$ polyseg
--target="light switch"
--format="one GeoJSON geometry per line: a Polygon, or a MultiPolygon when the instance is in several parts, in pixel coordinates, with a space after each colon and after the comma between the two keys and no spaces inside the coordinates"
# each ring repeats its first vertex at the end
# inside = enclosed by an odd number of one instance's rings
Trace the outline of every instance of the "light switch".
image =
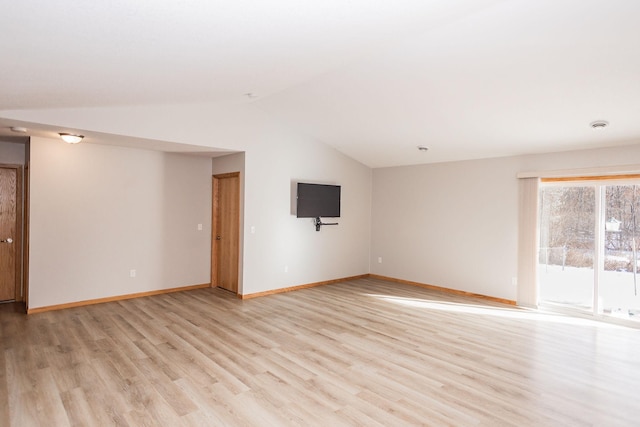
{"type": "Polygon", "coordinates": [[[203,229],[203,224],[197,224],[197,229],[198,231],[202,231],[203,229]]]}

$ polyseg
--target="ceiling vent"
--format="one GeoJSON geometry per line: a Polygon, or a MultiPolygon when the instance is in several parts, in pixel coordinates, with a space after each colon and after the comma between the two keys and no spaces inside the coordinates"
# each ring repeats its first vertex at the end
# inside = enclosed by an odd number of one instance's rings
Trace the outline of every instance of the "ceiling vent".
{"type": "Polygon", "coordinates": [[[602,120],[598,120],[591,123],[590,126],[594,129],[600,130],[605,128],[610,124],[606,121],[602,120]]]}

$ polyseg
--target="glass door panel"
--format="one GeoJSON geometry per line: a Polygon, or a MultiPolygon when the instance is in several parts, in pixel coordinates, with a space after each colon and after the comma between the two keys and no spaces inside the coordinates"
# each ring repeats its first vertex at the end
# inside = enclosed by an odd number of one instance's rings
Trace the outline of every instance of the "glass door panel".
{"type": "Polygon", "coordinates": [[[595,234],[596,213],[595,186],[548,186],[540,189],[540,249],[538,259],[539,273],[539,302],[549,303],[587,310],[593,310],[595,234]]]}
{"type": "Polygon", "coordinates": [[[598,293],[600,309],[603,314],[618,317],[640,320],[640,298],[638,294],[638,262],[639,228],[640,222],[637,217],[640,212],[640,185],[614,185],[606,187],[606,195],[605,206],[604,269],[601,273],[598,288],[598,293]]]}

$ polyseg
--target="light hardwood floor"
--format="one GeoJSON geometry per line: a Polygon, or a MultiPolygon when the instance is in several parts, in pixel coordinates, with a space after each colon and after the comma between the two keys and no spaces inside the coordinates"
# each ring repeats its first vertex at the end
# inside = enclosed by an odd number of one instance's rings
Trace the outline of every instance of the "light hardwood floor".
{"type": "Polygon", "coordinates": [[[404,425],[501,426],[640,426],[640,330],[573,318],[536,313],[502,305],[373,279],[358,280],[243,301],[220,289],[203,289],[25,316],[10,305],[0,306],[0,426],[9,426],[277,426],[400,426],[404,425]]]}

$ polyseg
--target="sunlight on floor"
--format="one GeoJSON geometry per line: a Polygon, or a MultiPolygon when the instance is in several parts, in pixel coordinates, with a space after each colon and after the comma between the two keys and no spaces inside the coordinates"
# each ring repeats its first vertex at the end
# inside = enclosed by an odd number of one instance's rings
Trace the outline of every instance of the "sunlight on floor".
{"type": "Polygon", "coordinates": [[[375,294],[366,294],[369,296],[381,300],[400,305],[419,308],[467,314],[481,315],[515,319],[516,320],[530,320],[546,322],[560,323],[570,325],[593,326],[601,328],[627,328],[624,326],[583,318],[557,314],[545,313],[530,309],[522,308],[506,308],[438,301],[421,299],[409,298],[375,294]]]}

